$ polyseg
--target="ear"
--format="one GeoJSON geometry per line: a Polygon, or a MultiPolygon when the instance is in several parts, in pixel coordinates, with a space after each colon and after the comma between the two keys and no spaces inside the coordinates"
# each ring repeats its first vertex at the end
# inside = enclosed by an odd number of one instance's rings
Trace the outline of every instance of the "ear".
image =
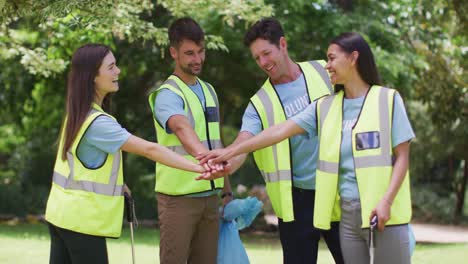
{"type": "Polygon", "coordinates": [[[287,49],[287,42],[285,38],[285,37],[282,36],[281,38],[280,36],[279,43],[280,48],[285,49],[287,49]]]}
{"type": "Polygon", "coordinates": [[[171,46],[170,47],[169,49],[171,57],[174,59],[178,58],[177,57],[177,52],[176,48],[175,48],[171,46]]]}
{"type": "Polygon", "coordinates": [[[353,51],[351,54],[352,65],[358,64],[357,63],[357,61],[359,56],[359,52],[357,51],[353,51]]]}

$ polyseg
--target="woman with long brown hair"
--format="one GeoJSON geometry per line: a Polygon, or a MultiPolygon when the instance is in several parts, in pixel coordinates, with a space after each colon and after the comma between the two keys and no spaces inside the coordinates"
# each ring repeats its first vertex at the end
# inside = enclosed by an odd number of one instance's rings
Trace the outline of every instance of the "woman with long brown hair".
{"type": "Polygon", "coordinates": [[[121,151],[134,153],[160,163],[180,169],[203,173],[204,168],[160,145],[132,135],[119,125],[115,118],[106,112],[109,108],[110,94],[119,91],[118,78],[120,70],[117,66],[115,57],[108,46],[97,44],[87,44],[77,49],[73,55],[68,80],[68,92],[66,104],[66,114],[62,127],[59,146],[55,164],[51,190],[47,204],[45,218],[48,223],[51,239],[50,263],[108,263],[105,237],[120,237],[123,214],[123,194],[126,188],[123,181],[121,151]]]}

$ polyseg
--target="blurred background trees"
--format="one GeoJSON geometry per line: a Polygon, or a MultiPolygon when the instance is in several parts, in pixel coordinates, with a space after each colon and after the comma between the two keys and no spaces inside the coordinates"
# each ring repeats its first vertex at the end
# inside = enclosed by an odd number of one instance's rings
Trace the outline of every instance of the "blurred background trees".
{"type": "MultiPolygon", "coordinates": [[[[119,80],[121,89],[114,97],[113,113],[122,125],[134,134],[155,141],[154,130],[146,95],[149,90],[164,81],[173,69],[172,61],[168,55],[167,27],[175,18],[192,15],[201,25],[207,34],[207,57],[202,78],[212,83],[217,89],[222,109],[224,143],[231,143],[240,128],[242,114],[250,98],[263,82],[266,76],[256,65],[247,48],[241,43],[247,27],[262,16],[276,16],[282,23],[286,33],[290,55],[296,61],[324,59],[328,43],[332,38],[345,31],[358,31],[368,40],[374,52],[382,78],[387,86],[395,88],[402,94],[417,137],[412,143],[411,172],[415,217],[424,220],[454,222],[465,220],[468,213],[465,196],[468,177],[467,162],[468,115],[467,39],[467,1],[417,0],[343,0],[237,1],[209,0],[196,1],[186,0],[159,1],[141,0],[93,0],[45,1],[19,0],[15,1],[0,1],[0,214],[42,213],[49,190],[58,134],[64,110],[68,64],[72,53],[77,47],[90,42],[99,42],[112,46],[122,72],[119,80]]],[[[125,155],[125,178],[139,201],[139,210],[143,217],[155,218],[154,185],[154,163],[133,155],[125,155]]],[[[234,185],[240,183],[250,186],[264,183],[251,159],[232,178],[234,185]]]]}

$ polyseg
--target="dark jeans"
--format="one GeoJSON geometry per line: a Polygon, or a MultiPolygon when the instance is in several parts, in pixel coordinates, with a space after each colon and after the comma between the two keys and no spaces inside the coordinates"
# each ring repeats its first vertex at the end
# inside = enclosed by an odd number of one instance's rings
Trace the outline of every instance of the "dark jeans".
{"type": "Polygon", "coordinates": [[[49,223],[48,224],[51,239],[50,258],[49,264],[79,264],[83,263],[90,264],[104,264],[108,263],[108,258],[105,238],[75,232],[57,227],[49,223]]]}
{"type": "Polygon", "coordinates": [[[293,204],[295,221],[289,222],[284,222],[279,218],[279,228],[280,238],[283,250],[283,260],[284,264],[317,263],[318,244],[321,236],[322,235],[336,263],[340,264],[344,263],[341,251],[339,236],[339,222],[333,222],[330,230],[321,230],[314,228],[313,223],[315,192],[314,190],[306,190],[297,188],[293,188],[293,204]]]}

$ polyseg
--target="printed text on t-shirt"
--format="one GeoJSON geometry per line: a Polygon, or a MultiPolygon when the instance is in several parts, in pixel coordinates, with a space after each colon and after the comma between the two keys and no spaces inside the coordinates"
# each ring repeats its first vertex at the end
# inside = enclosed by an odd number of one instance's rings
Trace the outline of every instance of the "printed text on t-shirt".
{"type": "Polygon", "coordinates": [[[309,104],[308,96],[309,95],[305,94],[302,96],[297,98],[291,103],[284,105],[285,113],[286,113],[286,117],[289,118],[303,111],[309,104]]]}

